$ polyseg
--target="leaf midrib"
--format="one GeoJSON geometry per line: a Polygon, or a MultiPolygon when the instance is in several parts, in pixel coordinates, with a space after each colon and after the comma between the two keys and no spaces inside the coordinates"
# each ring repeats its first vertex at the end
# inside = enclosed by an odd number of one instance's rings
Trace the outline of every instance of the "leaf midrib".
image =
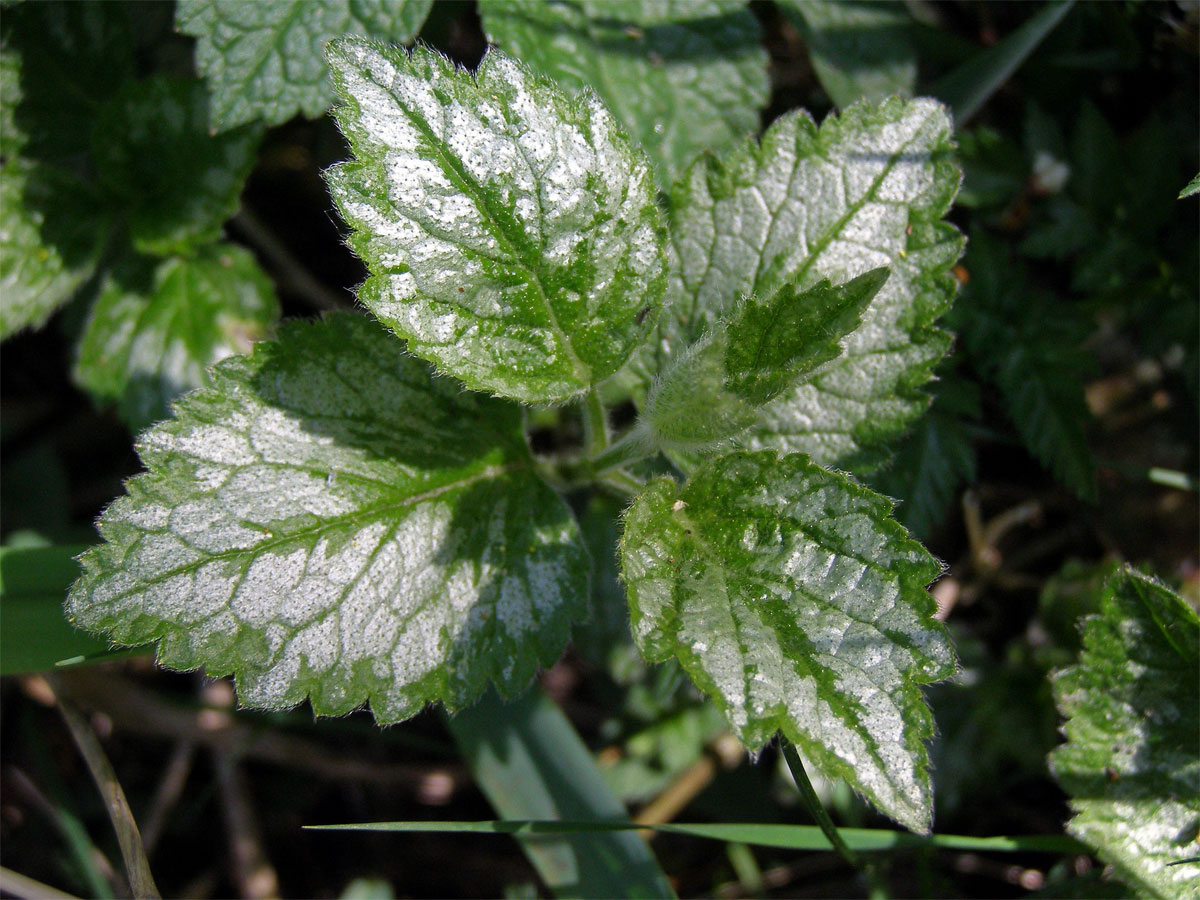
{"type": "MultiPolygon", "coordinates": [[[[106,598],[109,603],[143,592],[147,586],[156,585],[182,574],[192,573],[211,563],[248,557],[253,559],[280,547],[294,544],[306,538],[317,538],[326,530],[355,523],[365,519],[388,519],[387,514],[406,509],[485,480],[494,479],[531,468],[527,462],[489,466],[477,473],[395,501],[368,506],[344,515],[323,517],[318,523],[308,528],[288,532],[244,548],[233,548],[222,551],[202,551],[202,558],[147,577],[139,577],[129,589],[106,598]]],[[[169,534],[191,547],[169,528],[161,529],[140,529],[142,534],[169,534]]],[[[140,544],[140,540],[132,545],[126,555],[140,544]]],[[[259,523],[253,523],[254,528],[267,527],[259,523]]]]}
{"type": "MultiPolygon", "coordinates": [[[[784,663],[784,679],[800,676],[795,667],[802,666],[816,683],[819,695],[826,691],[843,699],[847,715],[834,713],[847,729],[862,736],[876,768],[896,797],[909,800],[902,784],[896,782],[882,757],[879,742],[863,723],[860,698],[837,687],[825,674],[831,671],[828,666],[818,663],[810,666],[807,660],[794,658],[785,653],[776,623],[762,619],[774,638],[784,663]]],[[[722,569],[727,568],[724,556],[703,535],[704,529],[681,509],[675,513],[688,536],[695,542],[708,563],[722,569]]],[[[736,590],[729,592],[728,620],[743,661],[756,658],[752,647],[741,639],[742,624],[734,606],[749,607],[736,590]]],[[[860,619],[797,583],[794,590],[811,603],[828,608],[874,631],[885,640],[894,640],[875,623],[860,619]]],[[[771,715],[776,729],[801,735],[808,740],[818,740],[818,735],[808,734],[785,706],[785,712],[771,715]]],[[[878,684],[858,663],[832,652],[815,654],[816,658],[826,656],[860,672],[873,684],[878,684]]],[[[904,720],[904,710],[896,694],[880,687],[880,694],[886,698],[896,719],[904,720]]],[[[749,698],[755,693],[748,667],[742,663],[742,680],[749,714],[749,698]]],[[[708,675],[698,655],[677,639],[677,655],[687,654],[708,675]]],[[[805,641],[812,648],[813,640],[804,628],[797,626],[805,641]]],[[[901,699],[908,694],[901,685],[901,699]]],[[[677,617],[683,604],[677,604],[677,617]]]]}
{"type": "MultiPolygon", "coordinates": [[[[529,284],[534,287],[541,303],[551,330],[570,361],[576,375],[586,386],[592,383],[592,369],[578,356],[569,337],[560,325],[538,268],[527,265],[518,249],[520,241],[498,220],[487,199],[487,192],[465,168],[457,157],[450,153],[444,140],[436,135],[425,120],[418,115],[372,76],[368,76],[381,88],[388,92],[409,121],[425,139],[429,147],[436,155],[443,171],[461,183],[462,188],[491,227],[492,233],[501,240],[513,264],[527,275],[529,284]]],[[[540,193],[538,199],[540,209],[540,193]]]]}

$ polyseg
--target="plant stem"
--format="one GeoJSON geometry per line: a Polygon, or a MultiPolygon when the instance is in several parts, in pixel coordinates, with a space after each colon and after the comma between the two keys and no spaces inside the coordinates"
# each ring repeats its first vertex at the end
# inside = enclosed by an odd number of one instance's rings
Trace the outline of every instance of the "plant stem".
{"type": "Polygon", "coordinates": [[[793,744],[781,735],[780,742],[784,757],[804,803],[820,829],[837,853],[846,863],[862,872],[868,880],[870,898],[882,898],[890,895],[880,877],[875,865],[863,862],[845,843],[809,780],[801,759],[793,744]]]}
{"type": "Polygon", "coordinates": [[[610,442],[608,428],[607,411],[596,387],[592,386],[584,397],[584,416],[583,420],[585,449],[588,455],[594,457],[600,454],[608,447],[610,442]]]}
{"type": "Polygon", "coordinates": [[[624,471],[617,470],[608,472],[598,479],[600,484],[628,499],[636,497],[645,487],[645,482],[624,471]]]}
{"type": "Polygon", "coordinates": [[[613,469],[619,468],[650,456],[654,451],[654,446],[643,423],[639,422],[621,438],[590,459],[588,468],[591,475],[596,476],[613,469]]]}
{"type": "Polygon", "coordinates": [[[255,214],[247,206],[243,206],[230,222],[274,270],[281,286],[293,293],[310,307],[321,312],[330,310],[350,308],[353,298],[346,292],[330,288],[317,279],[279,237],[255,214]]]}
{"type": "Polygon", "coordinates": [[[811,783],[797,751],[791,742],[781,736],[780,742],[785,760],[806,807],[836,852],[850,865],[859,869],[861,864],[855,853],[846,845],[829,816],[811,783]]]}

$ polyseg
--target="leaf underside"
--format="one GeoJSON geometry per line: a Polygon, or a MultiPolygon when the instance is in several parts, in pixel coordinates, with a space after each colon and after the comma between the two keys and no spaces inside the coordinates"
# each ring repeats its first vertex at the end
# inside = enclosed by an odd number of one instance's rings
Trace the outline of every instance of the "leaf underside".
{"type": "Polygon", "coordinates": [[[1102,858],[1115,866],[1122,880],[1147,895],[1163,898],[1200,898],[1200,862],[1173,864],[1200,855],[1196,832],[1200,824],[1200,618],[1179,596],[1147,576],[1128,568],[1108,581],[1101,598],[1099,614],[1088,619],[1084,627],[1084,648],[1078,665],[1055,673],[1053,684],[1058,708],[1068,719],[1064,727],[1067,741],[1050,755],[1051,768],[1069,796],[1074,815],[1067,828],[1072,834],[1096,848],[1102,858]]]}
{"type": "Polygon", "coordinates": [[[914,831],[928,832],[931,820],[931,790],[924,740],[932,735],[933,719],[917,685],[950,677],[955,667],[945,629],[931,617],[935,606],[923,587],[940,573],[940,565],[892,519],[890,502],[797,454],[779,458],[773,451],[736,452],[706,462],[683,487],[666,478],[651,483],[626,514],[620,557],[630,600],[633,635],[644,655],[653,662],[676,658],[699,687],[714,698],[743,742],[759,746],[780,730],[826,772],[844,777],[884,812],[914,831]]]}
{"type": "Polygon", "coordinates": [[[179,31],[196,37],[196,65],[207,81],[213,96],[213,124],[222,131],[261,118],[269,125],[278,125],[299,114],[312,118],[323,114],[334,99],[323,54],[327,41],[353,32],[399,43],[413,40],[429,12],[432,0],[230,0],[180,0],[175,17],[179,31]]]}
{"type": "Polygon", "coordinates": [[[127,645],[159,640],[159,659],[166,667],[235,674],[242,703],[275,709],[295,705],[308,695],[317,714],[340,715],[368,702],[380,723],[405,719],[436,699],[455,709],[471,702],[491,679],[506,697],[523,690],[538,666],[551,664],[568,640],[570,624],[586,612],[589,561],[576,525],[563,501],[533,472],[517,407],[462,391],[404,353],[403,346],[375,323],[347,313],[316,324],[285,324],[278,342],[258,344],[252,356],[230,358],[212,369],[212,385],[178,400],[175,418],[144,433],[138,448],[148,472],[129,481],[128,494],[109,506],[98,524],[105,543],[82,556],[84,575],[72,589],[67,608],[72,621],[127,645]]]}
{"type": "Polygon", "coordinates": [[[330,45],[329,58],[341,103],[335,114],[356,158],[327,172],[331,193],[352,230],[349,241],[371,273],[358,296],[387,326],[408,341],[408,349],[476,389],[532,403],[561,403],[617,371],[654,325],[666,280],[663,242],[651,168],[591,92],[573,98],[497,50],[488,53],[473,77],[437,53],[419,47],[411,53],[357,39],[343,39],[330,45]]]}
{"type": "Polygon", "coordinates": [[[804,111],[785,115],[768,130],[759,146],[749,141],[722,159],[705,158],[693,165],[671,194],[671,276],[667,302],[655,340],[634,364],[645,386],[666,361],[711,328],[744,295],[769,296],[787,280],[804,289],[825,278],[837,285],[877,267],[888,267],[891,276],[865,313],[861,326],[845,340],[841,356],[766,407],[759,423],[738,440],[747,447],[805,452],[818,462],[861,472],[874,468],[887,457],[883,446],[926,409],[928,401],[921,388],[949,345],[949,337],[934,325],[953,297],[957,285],[948,270],[962,252],[962,235],[943,220],[962,178],[952,157],[951,124],[945,109],[934,101],[892,99],[878,106],[856,105],[818,126],[804,111]]]}
{"type": "Polygon", "coordinates": [[[761,28],[743,0],[587,0],[549,4],[540,0],[491,0],[481,6],[482,23],[490,41],[571,90],[591,86],[654,161],[661,184],[667,188],[702,150],[722,153],[744,136],[758,130],[760,110],[769,100],[768,57],[761,44],[761,28]]]}

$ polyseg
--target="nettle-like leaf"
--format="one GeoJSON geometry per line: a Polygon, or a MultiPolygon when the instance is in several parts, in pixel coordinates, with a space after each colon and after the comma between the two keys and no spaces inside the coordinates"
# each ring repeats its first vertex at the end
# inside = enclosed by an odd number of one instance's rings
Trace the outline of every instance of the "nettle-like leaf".
{"type": "Polygon", "coordinates": [[[168,404],[183,392],[207,383],[206,368],[229,355],[248,352],[254,342],[265,337],[280,313],[271,282],[249,252],[232,245],[214,245],[191,257],[173,257],[163,260],[140,258],[126,262],[108,275],[94,303],[80,343],[74,374],[76,381],[98,398],[117,401],[122,417],[137,430],[168,415],[168,404]]]}
{"type": "Polygon", "coordinates": [[[1128,568],[1108,581],[1101,597],[1099,614],[1086,620],[1080,663],[1054,675],[1054,693],[1061,712],[1068,717],[1064,729],[1068,741],[1050,755],[1051,768],[1070,798],[1074,815],[1067,830],[1096,849],[1102,858],[1116,867],[1121,878],[1143,894],[1164,898],[1200,897],[1200,862],[1180,862],[1200,855],[1196,832],[1200,823],[1200,617],[1177,595],[1145,575],[1128,568]]]}
{"type": "MultiPolygon", "coordinates": [[[[40,327],[93,273],[99,249],[97,231],[103,233],[107,213],[98,206],[95,188],[70,173],[42,160],[68,158],[86,141],[90,102],[99,102],[99,95],[87,93],[108,86],[105,77],[83,85],[71,80],[79,74],[90,75],[91,46],[81,47],[62,34],[70,24],[84,25],[105,36],[115,37],[102,27],[105,16],[79,9],[48,8],[33,8],[6,12],[4,44],[0,51],[0,340],[25,327],[40,327]],[[58,60],[67,49],[79,56],[79,67],[51,78],[47,72],[47,54],[58,60]],[[83,122],[62,117],[63,108],[82,117],[83,122]],[[55,141],[52,130],[61,125],[63,129],[55,141]]],[[[120,71],[120,54],[115,46],[112,70],[120,71]]]]}
{"type": "Polygon", "coordinates": [[[818,462],[865,472],[887,457],[881,446],[925,410],[928,400],[920,389],[949,345],[949,337],[932,324],[953,299],[956,283],[948,271],[962,250],[962,237],[954,227],[942,221],[960,183],[960,172],[951,156],[951,123],[945,108],[934,101],[891,99],[878,106],[856,105],[819,126],[804,112],[791,113],[773,124],[759,146],[748,142],[721,160],[706,158],[693,166],[671,194],[672,275],[657,338],[635,363],[645,386],[671,355],[681,351],[714,326],[743,295],[770,296],[786,281],[803,289],[825,279],[836,285],[883,265],[890,270],[889,278],[863,316],[862,325],[845,339],[843,355],[764,408],[760,422],[738,440],[750,447],[806,452],[818,462]]]}
{"type": "Polygon", "coordinates": [[[917,55],[911,39],[913,20],[904,4],[866,0],[781,0],[780,7],[805,37],[813,68],[823,88],[837,107],[844,108],[859,100],[880,102],[892,95],[911,96],[917,79],[917,55]]]}
{"type": "Polygon", "coordinates": [[[651,167],[591,92],[573,98],[503,53],[490,51],[473,77],[439,54],[418,47],[412,53],[350,37],[330,44],[329,58],[342,104],[335,113],[356,157],[326,173],[333,196],[352,230],[349,241],[371,273],[358,296],[385,324],[408,341],[408,349],[474,388],[533,403],[563,402],[617,371],[653,327],[666,282],[666,264],[651,167]]]}
{"type": "Polygon", "coordinates": [[[840,354],[842,339],[860,325],[862,313],[888,277],[887,269],[876,269],[837,287],[824,281],[803,292],[786,283],[766,302],[747,297],[725,320],[675,359],[656,381],[647,400],[646,422],[655,445],[664,448],[705,448],[741,432],[758,420],[759,408],[787,390],[811,372],[840,354]]]}
{"type": "Polygon", "coordinates": [[[955,669],[945,629],[932,618],[934,603],[923,587],[940,573],[940,565],[891,518],[891,502],[797,453],[780,458],[772,451],[738,452],[708,460],[682,487],[670,479],[654,480],[626,513],[621,552],[635,639],[648,660],[678,659],[695,683],[717,701],[741,740],[756,747],[780,730],[826,772],[844,777],[880,809],[914,831],[928,832],[931,820],[931,790],[924,739],[931,736],[934,722],[917,685],[949,677],[955,669]]]}
{"type": "Polygon", "coordinates": [[[551,4],[540,0],[492,0],[481,5],[481,18],[489,40],[570,89],[591,86],[654,159],[662,185],[669,186],[701,151],[723,152],[744,135],[758,130],[759,112],[769,98],[766,51],[761,46],[760,27],[743,0],[575,0],[551,4]]]}
{"type": "Polygon", "coordinates": [[[19,151],[24,145],[28,138],[16,123],[16,107],[21,101],[20,75],[21,61],[19,56],[11,51],[5,43],[0,43],[0,155],[6,159],[19,151]]]}
{"type": "Polygon", "coordinates": [[[138,450],[149,472],[132,480],[98,523],[105,543],[82,556],[84,574],[71,590],[67,610],[73,621],[125,645],[159,641],[159,659],[167,667],[235,674],[242,703],[273,708],[292,706],[309,696],[317,714],[342,714],[368,701],[379,722],[398,721],[439,699],[452,709],[470,703],[491,679],[505,696],[523,690],[539,664],[551,664],[568,639],[570,624],[586,612],[589,562],[576,523],[564,503],[535,473],[525,444],[519,407],[463,391],[454,382],[435,377],[376,322],[344,313],[315,324],[285,324],[277,342],[259,344],[251,356],[226,359],[211,371],[212,386],[186,395],[176,405],[176,417],[144,433],[138,450]]]}
{"type": "Polygon", "coordinates": [[[42,189],[36,167],[19,157],[9,155],[0,166],[0,340],[26,327],[39,327],[66,301],[91,273],[94,257],[85,246],[83,258],[68,262],[55,244],[43,238],[44,214],[27,202],[27,193],[42,189]]]}
{"type": "Polygon", "coordinates": [[[122,210],[135,248],[141,252],[162,255],[185,252],[220,239],[223,223],[237,211],[241,189],[255,161],[261,127],[249,126],[213,136],[208,133],[208,95],[201,81],[159,77],[126,83],[100,110],[92,135],[92,155],[101,187],[122,210]]]}
{"type": "Polygon", "coordinates": [[[1185,187],[1180,190],[1177,199],[1183,199],[1200,193],[1200,174],[1196,174],[1185,187]]]}
{"type": "Polygon", "coordinates": [[[15,110],[21,99],[20,80],[20,57],[3,47],[0,51],[0,340],[25,327],[39,327],[69,297],[87,273],[68,266],[56,249],[43,241],[41,231],[43,217],[25,204],[25,195],[35,165],[17,155],[28,139],[16,123],[15,110]]]}
{"type": "Polygon", "coordinates": [[[88,153],[95,114],[134,74],[135,64],[128,6],[120,3],[27,3],[4,9],[5,48],[20,57],[20,94],[15,112],[16,125],[29,137],[24,151],[29,159],[71,166],[88,153]]]}
{"type": "Polygon", "coordinates": [[[179,30],[196,38],[197,65],[213,92],[213,125],[223,131],[261,118],[269,125],[277,125],[299,114],[312,118],[323,114],[334,99],[322,50],[331,39],[347,34],[363,34],[401,43],[414,39],[431,8],[431,0],[221,0],[179,0],[175,19],[179,30]]]}

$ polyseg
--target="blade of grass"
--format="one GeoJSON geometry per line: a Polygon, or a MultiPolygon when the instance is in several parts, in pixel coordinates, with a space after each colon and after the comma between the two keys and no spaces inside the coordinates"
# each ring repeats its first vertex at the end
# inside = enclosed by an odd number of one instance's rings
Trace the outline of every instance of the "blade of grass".
{"type": "Polygon", "coordinates": [[[121,785],[92,728],[80,712],[62,695],[61,684],[55,687],[60,712],[105,802],[106,809],[117,836],[130,885],[134,898],[150,898],[158,900],[161,896],[155,884],[136,823],[121,785]]]}
{"type": "Polygon", "coordinates": [[[994,46],[978,54],[942,78],[929,88],[930,93],[950,106],[954,112],[956,125],[960,126],[974,115],[986,102],[1016,71],[1065,16],[1074,4],[1074,0],[1046,3],[1036,14],[994,46]]]}
{"type": "MultiPolygon", "coordinates": [[[[53,800],[46,797],[21,770],[11,767],[5,769],[6,779],[21,799],[42,815],[61,836],[78,876],[87,884],[88,896],[104,900],[113,900],[115,894],[96,861],[101,855],[99,850],[95,847],[82,823],[61,798],[62,790],[55,790],[53,800]]],[[[50,771],[48,761],[50,756],[48,751],[38,761],[40,770],[50,771]]],[[[41,748],[40,735],[35,734],[34,739],[41,748]]],[[[32,734],[25,722],[25,734],[32,734]]]]}
{"type": "Polygon", "coordinates": [[[108,642],[73,627],[63,615],[63,602],[68,588],[80,573],[75,558],[89,546],[87,544],[41,547],[0,547],[0,675],[13,675],[53,669],[58,666],[107,661],[147,652],[151,649],[110,649],[108,642]]]}
{"type": "Polygon", "coordinates": [[[820,829],[835,851],[847,864],[861,872],[868,881],[870,897],[888,897],[889,893],[874,865],[861,859],[845,842],[826,811],[809,778],[798,752],[792,743],[781,735],[779,739],[785,762],[804,803],[820,829]]]}
{"type": "MultiPolygon", "coordinates": [[[[819,826],[748,823],[675,823],[650,826],[619,822],[524,820],[491,820],[487,821],[408,821],[304,826],[316,830],[342,830],[531,835],[582,834],[650,828],[657,831],[725,841],[789,849],[828,851],[834,848],[819,826]]],[[[1061,854],[1087,853],[1086,846],[1066,835],[1036,835],[983,837],[937,834],[926,837],[910,833],[883,829],[841,828],[838,833],[849,848],[857,852],[885,851],[909,847],[934,847],[943,849],[1002,852],[1043,852],[1061,854]]]]}
{"type": "Polygon", "coordinates": [[[860,868],[861,864],[854,852],[845,843],[821,802],[808,777],[802,761],[794,746],[782,736],[780,742],[784,758],[803,801],[827,840],[836,852],[852,867],[860,868]]]}
{"type": "Polygon", "coordinates": [[[604,783],[591,755],[569,721],[538,686],[507,705],[490,691],[473,707],[448,719],[448,725],[477,781],[499,814],[512,817],[561,816],[586,826],[573,831],[545,832],[513,830],[525,853],[551,890],[559,897],[672,897],[674,892],[648,846],[633,831],[625,809],[604,783]]]}
{"type": "Polygon", "coordinates": [[[0,596],[35,596],[56,594],[64,598],[67,590],[80,574],[80,569],[74,558],[89,548],[86,543],[41,547],[0,547],[0,596]]]}
{"type": "Polygon", "coordinates": [[[28,898],[39,898],[39,900],[79,900],[74,895],[68,894],[7,868],[0,867],[0,892],[13,897],[28,898]]]}

